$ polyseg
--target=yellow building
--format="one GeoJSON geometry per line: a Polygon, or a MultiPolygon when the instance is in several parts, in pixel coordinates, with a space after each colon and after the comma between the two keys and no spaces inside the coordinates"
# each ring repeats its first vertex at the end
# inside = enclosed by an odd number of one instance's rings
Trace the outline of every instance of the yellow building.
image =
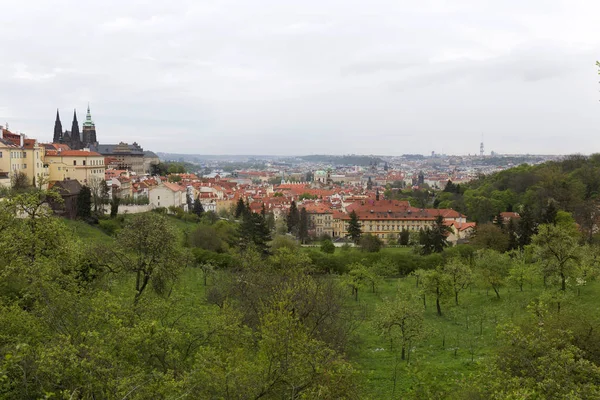
{"type": "Polygon", "coordinates": [[[49,179],[49,171],[48,166],[45,161],[45,148],[38,143],[37,140],[31,139],[25,139],[24,142],[23,150],[25,154],[23,166],[23,170],[29,179],[31,184],[35,186],[41,186],[45,189],[47,186],[49,179]]]}
{"type": "Polygon", "coordinates": [[[17,158],[13,159],[13,157],[17,151],[20,158],[24,154],[19,150],[17,146],[13,144],[9,141],[0,138],[0,186],[5,187],[10,187],[12,175],[13,167],[17,158]]]}
{"type": "Polygon", "coordinates": [[[83,185],[88,184],[96,179],[105,180],[105,173],[104,156],[98,153],[87,150],[60,150],[46,150],[45,161],[49,168],[49,181],[51,182],[69,179],[77,180],[83,185]]]}
{"type": "Polygon", "coordinates": [[[45,149],[34,139],[27,139],[24,134],[16,134],[2,128],[2,139],[0,139],[0,186],[10,186],[12,177],[18,173],[22,173],[26,175],[28,179],[28,184],[36,186],[42,184],[42,188],[47,184],[48,174],[48,169],[44,162],[44,157],[45,149]]]}
{"type": "Polygon", "coordinates": [[[386,242],[391,239],[396,239],[403,230],[410,232],[417,232],[433,226],[438,216],[442,216],[445,223],[455,222],[461,224],[466,223],[466,217],[454,210],[448,209],[423,209],[410,206],[407,201],[383,200],[379,201],[368,200],[358,202],[346,208],[347,213],[336,211],[333,215],[333,237],[346,237],[348,224],[350,220],[349,212],[354,211],[361,226],[362,233],[374,235],[386,242]]]}

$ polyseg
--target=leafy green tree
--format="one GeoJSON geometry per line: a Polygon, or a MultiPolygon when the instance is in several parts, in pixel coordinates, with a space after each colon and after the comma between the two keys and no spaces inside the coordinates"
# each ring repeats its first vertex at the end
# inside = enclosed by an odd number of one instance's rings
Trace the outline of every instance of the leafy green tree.
{"type": "Polygon", "coordinates": [[[169,284],[176,280],[181,270],[179,243],[178,235],[167,219],[162,215],[154,213],[144,213],[135,215],[128,220],[118,236],[117,244],[121,254],[119,260],[124,269],[135,274],[135,294],[134,303],[137,304],[149,284],[159,294],[167,293],[169,284]]]}
{"type": "Polygon", "coordinates": [[[77,214],[76,214],[78,218],[86,219],[91,218],[91,192],[88,186],[84,185],[81,189],[77,196],[77,214]]]}
{"type": "Polygon", "coordinates": [[[356,244],[358,243],[362,234],[361,224],[358,219],[356,212],[352,210],[349,215],[350,219],[348,223],[347,230],[348,234],[346,235],[356,244]]]}
{"type": "Polygon", "coordinates": [[[517,286],[522,293],[523,291],[523,287],[528,284],[532,284],[536,274],[535,268],[535,264],[528,262],[526,253],[524,251],[516,250],[512,250],[510,253],[512,260],[508,276],[508,281],[509,281],[517,286]]]}
{"type": "Polygon", "coordinates": [[[422,292],[434,295],[436,300],[436,308],[438,316],[442,316],[441,301],[449,295],[453,290],[448,275],[444,273],[442,269],[439,267],[434,270],[426,271],[422,276],[422,292]]]}
{"type": "Polygon", "coordinates": [[[120,202],[120,198],[118,194],[113,190],[113,193],[112,198],[110,202],[110,218],[114,218],[118,215],[118,211],[120,202]]]}
{"type": "Polygon", "coordinates": [[[475,260],[475,264],[479,278],[485,284],[490,286],[494,291],[498,299],[500,299],[500,288],[504,286],[506,282],[511,264],[510,258],[507,254],[498,252],[494,250],[485,249],[477,252],[475,260]]]}
{"type": "Polygon", "coordinates": [[[192,212],[199,217],[203,217],[202,216],[204,213],[204,209],[201,202],[200,202],[199,198],[198,198],[194,200],[193,205],[192,212]]]}
{"type": "Polygon", "coordinates": [[[444,225],[444,220],[441,215],[436,218],[433,227],[428,227],[421,232],[420,237],[420,243],[422,246],[421,252],[425,255],[435,253],[441,253],[449,245],[446,239],[451,230],[448,226],[444,225]]]}
{"type": "Polygon", "coordinates": [[[519,248],[522,249],[531,243],[531,239],[537,231],[537,225],[534,219],[533,214],[529,206],[525,206],[523,210],[520,214],[520,217],[517,230],[517,233],[519,248]]]}
{"type": "Polygon", "coordinates": [[[582,256],[582,248],[578,243],[577,238],[570,232],[566,229],[560,226],[548,225],[540,225],[538,233],[532,238],[532,244],[536,255],[542,265],[544,276],[549,277],[555,276],[559,279],[560,285],[560,289],[565,292],[567,279],[574,278],[582,256]]]}
{"type": "Polygon", "coordinates": [[[239,235],[241,239],[241,246],[244,250],[250,245],[254,246],[258,251],[264,255],[269,254],[268,243],[271,239],[270,232],[265,221],[260,214],[250,212],[244,214],[242,222],[239,227],[239,235]]]}
{"type": "Polygon", "coordinates": [[[375,315],[374,324],[378,331],[386,338],[390,341],[392,348],[395,342],[400,344],[401,354],[401,359],[406,360],[407,350],[410,345],[424,336],[424,323],[423,312],[421,307],[406,300],[399,296],[393,300],[387,299],[377,307],[375,315]]]}
{"type": "Polygon", "coordinates": [[[503,232],[497,225],[489,223],[477,225],[474,235],[471,238],[469,242],[473,247],[480,249],[492,249],[501,252],[503,252],[507,250],[509,243],[508,228],[507,232],[503,232]]]}
{"type": "Polygon", "coordinates": [[[308,238],[308,224],[309,226],[308,215],[306,209],[303,207],[300,212],[300,215],[298,231],[298,236],[301,242],[301,243],[305,243],[308,238]]]}
{"type": "Polygon", "coordinates": [[[557,215],[558,211],[555,201],[551,200],[550,200],[547,205],[543,212],[543,213],[541,221],[543,224],[555,224],[556,222],[557,215]]]}
{"type": "Polygon", "coordinates": [[[21,192],[25,191],[31,187],[29,179],[25,173],[20,171],[16,171],[12,174],[11,181],[11,187],[13,191],[17,192],[21,192]]]}
{"type": "Polygon", "coordinates": [[[383,241],[376,236],[369,234],[365,234],[360,237],[359,244],[364,251],[372,253],[379,252],[383,245],[383,241]]]}
{"type": "Polygon", "coordinates": [[[364,265],[359,263],[354,263],[349,266],[349,272],[345,280],[348,285],[351,289],[356,302],[358,299],[359,291],[366,286],[371,286],[374,293],[376,287],[377,281],[377,276],[364,265]]]}
{"type": "Polygon", "coordinates": [[[234,212],[235,219],[236,218],[240,218],[245,213],[246,209],[246,207],[244,201],[242,197],[241,196],[236,204],[235,214],[234,212]]]}
{"type": "Polygon", "coordinates": [[[410,233],[408,230],[404,229],[403,228],[399,235],[399,244],[405,246],[409,245],[410,233]]]}
{"type": "Polygon", "coordinates": [[[335,251],[335,246],[331,240],[332,239],[326,239],[321,241],[320,250],[325,253],[329,254],[333,254],[335,251]]]}
{"type": "Polygon", "coordinates": [[[444,189],[443,192],[454,193],[456,192],[456,187],[451,180],[448,180],[444,189]]]}
{"type": "Polygon", "coordinates": [[[397,298],[393,300],[387,299],[382,303],[377,306],[376,312],[374,320],[374,325],[379,334],[390,342],[390,350],[396,354],[394,366],[392,397],[396,392],[399,361],[410,360],[410,349],[413,344],[423,338],[425,334],[423,311],[419,306],[401,298],[397,298]],[[396,349],[400,349],[400,359],[398,359],[396,349]]]}
{"type": "Polygon", "coordinates": [[[294,200],[292,200],[288,212],[286,219],[287,223],[288,231],[296,236],[299,236],[300,214],[296,204],[294,200]]]}
{"type": "Polygon", "coordinates": [[[467,288],[473,282],[473,274],[470,267],[459,258],[455,257],[447,262],[442,268],[442,271],[448,276],[448,280],[454,293],[455,303],[457,306],[459,303],[459,293],[467,288]]]}
{"type": "Polygon", "coordinates": [[[551,330],[546,327],[546,321],[542,318],[533,324],[522,327],[511,325],[502,327],[500,337],[502,345],[493,361],[474,379],[470,389],[471,393],[476,393],[477,398],[504,399],[585,399],[598,398],[600,394],[598,382],[600,378],[600,367],[586,358],[586,354],[573,343],[571,334],[566,330],[551,330]]]}
{"type": "Polygon", "coordinates": [[[171,174],[169,175],[168,176],[168,182],[175,183],[181,182],[182,178],[180,175],[171,174]]]}

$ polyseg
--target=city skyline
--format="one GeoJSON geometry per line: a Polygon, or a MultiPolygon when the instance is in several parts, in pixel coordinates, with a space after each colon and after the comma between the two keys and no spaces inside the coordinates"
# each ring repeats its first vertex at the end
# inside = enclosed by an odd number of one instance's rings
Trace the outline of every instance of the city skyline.
{"type": "Polygon", "coordinates": [[[600,152],[600,84],[595,60],[600,59],[600,45],[595,18],[600,12],[600,5],[583,1],[537,1],[524,5],[514,0],[488,6],[477,1],[404,3],[380,0],[366,3],[356,1],[304,2],[292,5],[274,1],[244,2],[238,1],[197,3],[178,0],[165,4],[136,5],[105,1],[81,5],[69,0],[50,3],[34,0],[7,7],[11,12],[0,44],[5,51],[0,62],[0,123],[44,142],[52,141],[55,112],[76,109],[83,115],[89,101],[102,143],[137,142],[146,149],[168,153],[301,155],[306,154],[369,154],[388,155],[441,153],[476,156],[483,133],[486,154],[563,154],[600,152]]]}

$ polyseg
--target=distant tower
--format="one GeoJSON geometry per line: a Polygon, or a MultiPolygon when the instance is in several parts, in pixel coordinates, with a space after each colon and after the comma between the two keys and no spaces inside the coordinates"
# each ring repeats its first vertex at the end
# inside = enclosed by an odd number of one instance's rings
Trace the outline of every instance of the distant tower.
{"type": "Polygon", "coordinates": [[[82,147],[80,132],[76,114],[76,110],[74,110],[74,113],[72,125],[70,137],[71,139],[71,143],[70,147],[75,150],[80,150],[82,147]]]}
{"type": "Polygon", "coordinates": [[[62,125],[61,123],[58,108],[57,110],[55,123],[54,130],[53,143],[57,143],[61,142],[63,133],[62,130],[62,125]]]}
{"type": "Polygon", "coordinates": [[[480,144],[480,156],[483,157],[484,155],[484,145],[483,140],[480,144]]]}
{"type": "Polygon", "coordinates": [[[88,105],[86,119],[83,124],[82,139],[84,147],[88,147],[91,145],[96,145],[97,143],[96,133],[95,126],[94,122],[92,120],[90,111],[89,102],[88,105]]]}

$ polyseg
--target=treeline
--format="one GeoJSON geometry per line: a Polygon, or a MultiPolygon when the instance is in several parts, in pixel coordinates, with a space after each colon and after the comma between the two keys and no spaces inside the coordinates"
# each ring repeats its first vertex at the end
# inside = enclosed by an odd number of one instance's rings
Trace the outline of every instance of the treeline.
{"type": "Polygon", "coordinates": [[[548,162],[534,166],[524,165],[479,178],[462,186],[457,190],[448,190],[438,194],[435,199],[438,208],[453,208],[466,214],[470,219],[479,223],[492,222],[499,213],[507,211],[521,212],[527,208],[535,221],[542,221],[549,208],[571,212],[576,221],[591,239],[598,216],[598,197],[600,193],[600,153],[589,156],[576,155],[570,156],[561,161],[548,162]]]}

